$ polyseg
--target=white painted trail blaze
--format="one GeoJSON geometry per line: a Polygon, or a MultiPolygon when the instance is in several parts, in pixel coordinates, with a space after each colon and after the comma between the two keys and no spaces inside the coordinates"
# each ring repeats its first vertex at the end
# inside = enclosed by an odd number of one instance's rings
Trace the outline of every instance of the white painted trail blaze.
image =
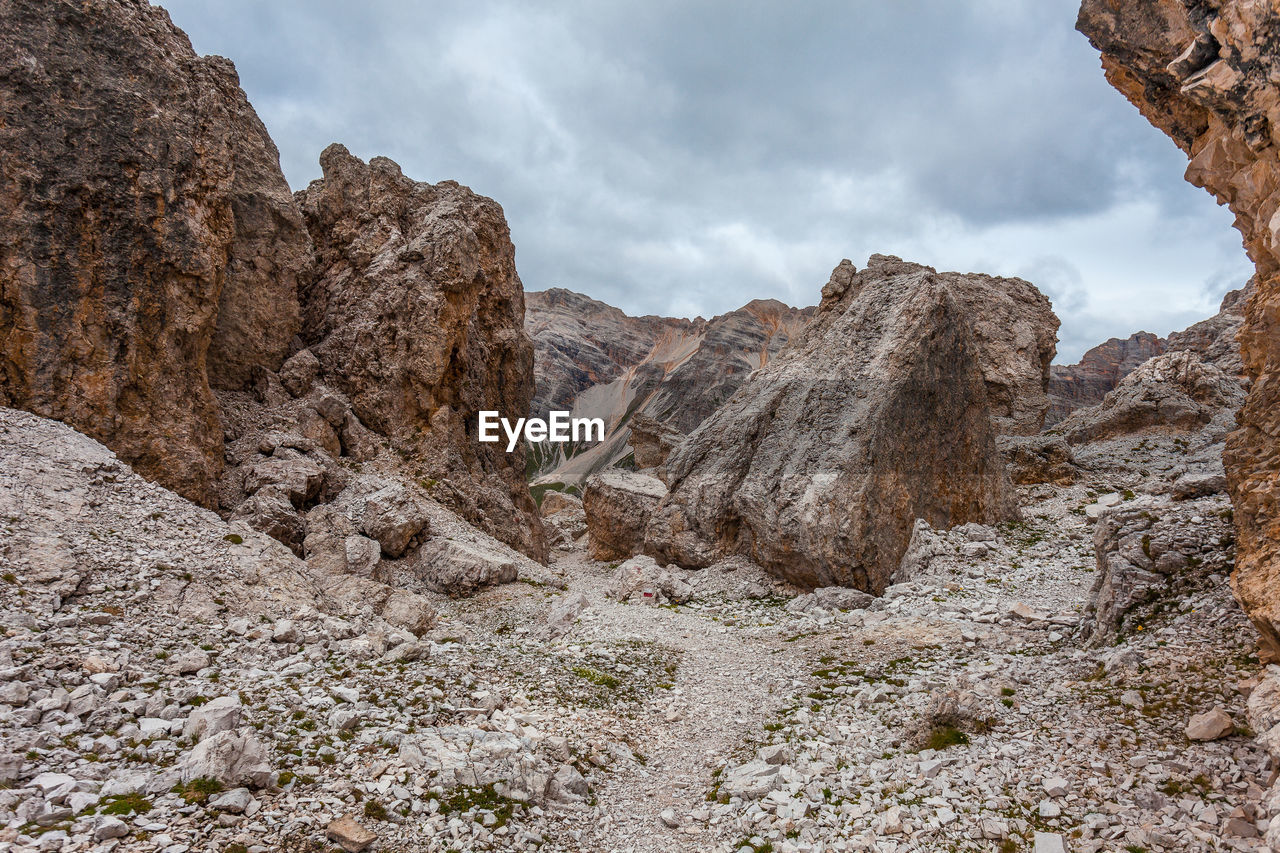
{"type": "Polygon", "coordinates": [[[559,443],[586,441],[603,441],[605,434],[605,424],[603,418],[572,418],[569,411],[551,411],[549,419],[517,417],[514,424],[495,410],[481,410],[479,414],[478,442],[495,443],[502,439],[498,432],[500,426],[507,439],[506,452],[513,452],[522,435],[527,442],[534,443],[547,441],[559,443]]]}

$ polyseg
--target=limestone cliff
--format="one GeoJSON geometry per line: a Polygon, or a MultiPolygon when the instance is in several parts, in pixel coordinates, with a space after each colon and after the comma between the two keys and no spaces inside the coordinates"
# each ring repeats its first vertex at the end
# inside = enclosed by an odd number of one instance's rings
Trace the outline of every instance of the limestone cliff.
{"type": "Polygon", "coordinates": [[[507,224],[499,204],[451,181],[433,184],[412,181],[390,159],[378,157],[366,164],[335,143],[320,155],[324,176],[296,195],[317,250],[318,276],[303,292],[304,318],[303,338],[318,361],[321,380],[344,392],[362,424],[393,440],[410,468],[435,482],[432,494],[485,531],[539,559],[546,556],[542,525],[524,480],[524,453],[477,441],[478,411],[529,412],[534,388],[532,344],[523,331],[524,301],[507,224]]]}
{"type": "Polygon", "coordinates": [[[1243,366],[1253,384],[1224,456],[1238,527],[1238,559],[1232,580],[1237,597],[1263,636],[1264,646],[1271,657],[1280,659],[1280,522],[1280,232],[1280,88],[1275,81],[1280,78],[1280,18],[1273,4],[1230,0],[1209,3],[1196,0],[1084,0],[1077,26],[1100,52],[1108,80],[1190,157],[1186,178],[1231,207],[1257,273],[1239,336],[1243,366]]]}
{"type": "Polygon", "coordinates": [[[141,0],[94,0],[76,4],[9,0],[0,19],[0,402],[64,421],[108,444],[144,475],[208,505],[222,465],[222,431],[211,387],[241,387],[259,367],[277,368],[298,328],[297,283],[310,266],[310,242],[278,165],[277,151],[240,88],[232,63],[219,57],[199,57],[165,12],[141,0]]]}
{"type": "Polygon", "coordinates": [[[874,256],[861,274],[846,260],[834,271],[814,320],[791,346],[750,378],[666,460],[668,493],[648,524],[646,548],[661,559],[685,565],[705,565],[731,553],[745,554],[774,573],[801,586],[848,585],[879,593],[906,549],[916,517],[940,528],[971,521],[989,523],[1017,516],[1015,496],[996,444],[997,421],[1016,415],[1038,422],[1045,410],[1043,385],[1057,324],[1044,297],[1024,280],[938,272],[891,257],[874,256]],[[989,377],[1033,375],[1041,404],[1020,402],[1014,386],[991,390],[989,377]],[[1004,339],[996,337],[993,318],[1007,313],[1004,339]],[[1048,357],[1038,346],[1048,332],[1048,357]]]}

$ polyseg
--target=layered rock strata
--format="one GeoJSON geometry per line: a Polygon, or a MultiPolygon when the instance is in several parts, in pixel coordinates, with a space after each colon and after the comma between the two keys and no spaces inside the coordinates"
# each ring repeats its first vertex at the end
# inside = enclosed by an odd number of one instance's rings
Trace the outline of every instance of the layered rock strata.
{"type": "Polygon", "coordinates": [[[607,429],[605,441],[595,446],[538,445],[538,483],[582,484],[593,472],[618,463],[634,452],[636,467],[653,467],[675,443],[729,398],[751,372],[767,364],[806,325],[814,309],[795,309],[775,300],[755,300],[737,310],[708,320],[629,316],[614,307],[563,289],[527,294],[526,329],[535,342],[537,387],[532,414],[544,418],[550,409],[570,410],[578,417],[602,417],[607,429]],[[639,423],[640,435],[632,430],[639,423]]]}
{"type": "Polygon", "coordinates": [[[1149,332],[1138,332],[1125,339],[1112,338],[1086,352],[1076,365],[1052,365],[1048,389],[1050,408],[1046,418],[1046,425],[1056,424],[1077,409],[1097,404],[1127,375],[1148,359],[1165,351],[1166,341],[1149,332]]]}

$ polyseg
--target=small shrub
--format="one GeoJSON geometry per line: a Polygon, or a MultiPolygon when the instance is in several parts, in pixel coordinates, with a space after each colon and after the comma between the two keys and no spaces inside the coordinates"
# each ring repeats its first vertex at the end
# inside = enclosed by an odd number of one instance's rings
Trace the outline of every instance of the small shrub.
{"type": "Polygon", "coordinates": [[[181,789],[182,800],[190,804],[201,804],[207,801],[209,797],[222,791],[223,787],[222,783],[214,779],[201,777],[193,780],[181,789]]]}
{"type": "Polygon", "coordinates": [[[947,725],[940,725],[932,729],[926,742],[926,749],[941,750],[958,745],[967,745],[970,741],[969,736],[953,726],[947,725]]]}

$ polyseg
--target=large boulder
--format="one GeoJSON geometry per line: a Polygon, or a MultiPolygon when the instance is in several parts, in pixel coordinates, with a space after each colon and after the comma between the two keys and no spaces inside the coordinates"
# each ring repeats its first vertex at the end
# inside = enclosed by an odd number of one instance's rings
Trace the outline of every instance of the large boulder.
{"type": "Polygon", "coordinates": [[[1047,325],[1050,341],[1056,324],[1042,295],[1022,280],[944,273],[889,257],[873,256],[868,269],[855,275],[847,261],[836,268],[814,320],[791,346],[758,372],[671,454],[666,463],[670,492],[653,515],[646,532],[646,550],[662,561],[701,567],[732,553],[744,554],[774,574],[804,587],[847,586],[879,593],[905,552],[916,517],[942,528],[971,521],[989,523],[1017,517],[1015,494],[996,444],[997,416],[1012,425],[1025,416],[1028,405],[1045,410],[1040,322],[1047,325]],[[1030,316],[1010,325],[1012,340],[996,347],[994,326],[977,321],[989,307],[1010,302],[1027,306],[1030,316]],[[988,375],[1030,377],[1028,394],[1039,402],[1018,402],[1017,382],[1004,387],[993,406],[988,375]],[[984,360],[1002,357],[1015,361],[999,369],[984,370],[984,360]],[[988,337],[983,345],[974,329],[979,324],[988,337]]]}
{"type": "Polygon", "coordinates": [[[215,698],[192,711],[184,725],[183,738],[195,744],[220,733],[234,730],[239,726],[244,707],[237,696],[224,696],[215,698]]]}
{"type": "Polygon", "coordinates": [[[273,485],[261,489],[238,506],[231,516],[232,520],[239,520],[283,543],[300,556],[306,532],[304,521],[283,489],[273,485]]]}
{"type": "Polygon", "coordinates": [[[360,423],[391,440],[401,450],[405,468],[434,486],[431,493],[481,529],[537,559],[545,558],[546,546],[537,510],[525,484],[524,447],[507,454],[505,444],[477,442],[478,411],[495,410],[510,418],[528,413],[534,389],[532,344],[523,330],[524,299],[507,224],[499,204],[449,180],[435,185],[410,180],[389,158],[377,157],[366,164],[337,143],[326,148],[320,159],[324,176],[296,195],[317,251],[320,274],[304,291],[304,340],[319,363],[323,379],[346,394],[360,423]]]}
{"type": "Polygon", "coordinates": [[[622,562],[616,569],[606,592],[610,597],[622,602],[635,601],[651,604],[669,603],[682,604],[692,599],[693,589],[676,570],[659,566],[653,558],[641,555],[622,562]]]}
{"type": "Polygon", "coordinates": [[[636,413],[629,422],[630,432],[629,443],[633,449],[635,465],[639,469],[654,469],[662,465],[671,452],[684,438],[684,434],[664,425],[652,416],[642,413],[636,413]]]}
{"type": "Polygon", "coordinates": [[[590,557],[597,560],[614,560],[625,559],[643,551],[645,531],[651,515],[667,492],[666,486],[654,477],[618,469],[607,469],[588,479],[583,496],[583,504],[590,544],[590,557]]]}
{"type": "Polygon", "coordinates": [[[279,166],[277,151],[239,86],[233,63],[219,56],[199,57],[165,11],[142,0],[92,0],[83,4],[12,0],[0,18],[0,198],[0,244],[5,247],[0,272],[0,403],[61,420],[110,446],[139,473],[205,505],[212,505],[222,464],[222,431],[211,387],[239,388],[258,370],[278,368],[299,326],[298,285],[311,268],[311,242],[279,166]]]}
{"type": "Polygon", "coordinates": [[[217,781],[227,788],[246,786],[261,788],[271,784],[273,773],[269,764],[267,748],[254,735],[242,730],[224,730],[203,739],[183,758],[180,765],[181,779],[185,783],[198,779],[209,779],[217,781]]]}
{"type": "Polygon", "coordinates": [[[414,538],[428,530],[429,521],[426,509],[410,490],[401,483],[392,482],[365,498],[360,518],[361,529],[363,533],[380,544],[382,553],[388,557],[395,558],[402,556],[414,538]]]}
{"type": "Polygon", "coordinates": [[[1206,426],[1222,412],[1235,410],[1244,399],[1244,392],[1237,380],[1214,365],[1203,361],[1197,352],[1186,350],[1166,353],[1151,359],[1127,375],[1098,405],[1077,410],[1054,427],[1074,446],[1156,427],[1182,431],[1194,431],[1206,426]]]}
{"type": "Polygon", "coordinates": [[[518,575],[517,561],[511,555],[497,548],[487,548],[479,543],[469,543],[447,539],[435,539],[423,546],[416,557],[415,574],[435,591],[454,596],[470,595],[487,586],[514,582],[518,575]]]}
{"type": "Polygon", "coordinates": [[[1052,483],[1060,485],[1068,485],[1076,481],[1080,474],[1069,444],[1061,436],[1038,435],[1034,436],[1000,436],[998,445],[1007,462],[1011,479],[1015,484],[1022,485],[1041,483],[1052,483]]]}
{"type": "Polygon", "coordinates": [[[1253,383],[1239,417],[1239,429],[1230,437],[1224,459],[1235,510],[1239,553],[1232,587],[1262,636],[1265,656],[1280,660],[1280,463],[1275,437],[1280,434],[1280,139],[1280,122],[1274,121],[1280,100],[1280,53],[1271,47],[1280,39],[1280,21],[1271,4],[1234,0],[1208,4],[1186,0],[1083,0],[1077,26],[1100,52],[1108,80],[1190,157],[1186,178],[1229,206],[1257,272],[1238,335],[1244,372],[1253,383]]]}

